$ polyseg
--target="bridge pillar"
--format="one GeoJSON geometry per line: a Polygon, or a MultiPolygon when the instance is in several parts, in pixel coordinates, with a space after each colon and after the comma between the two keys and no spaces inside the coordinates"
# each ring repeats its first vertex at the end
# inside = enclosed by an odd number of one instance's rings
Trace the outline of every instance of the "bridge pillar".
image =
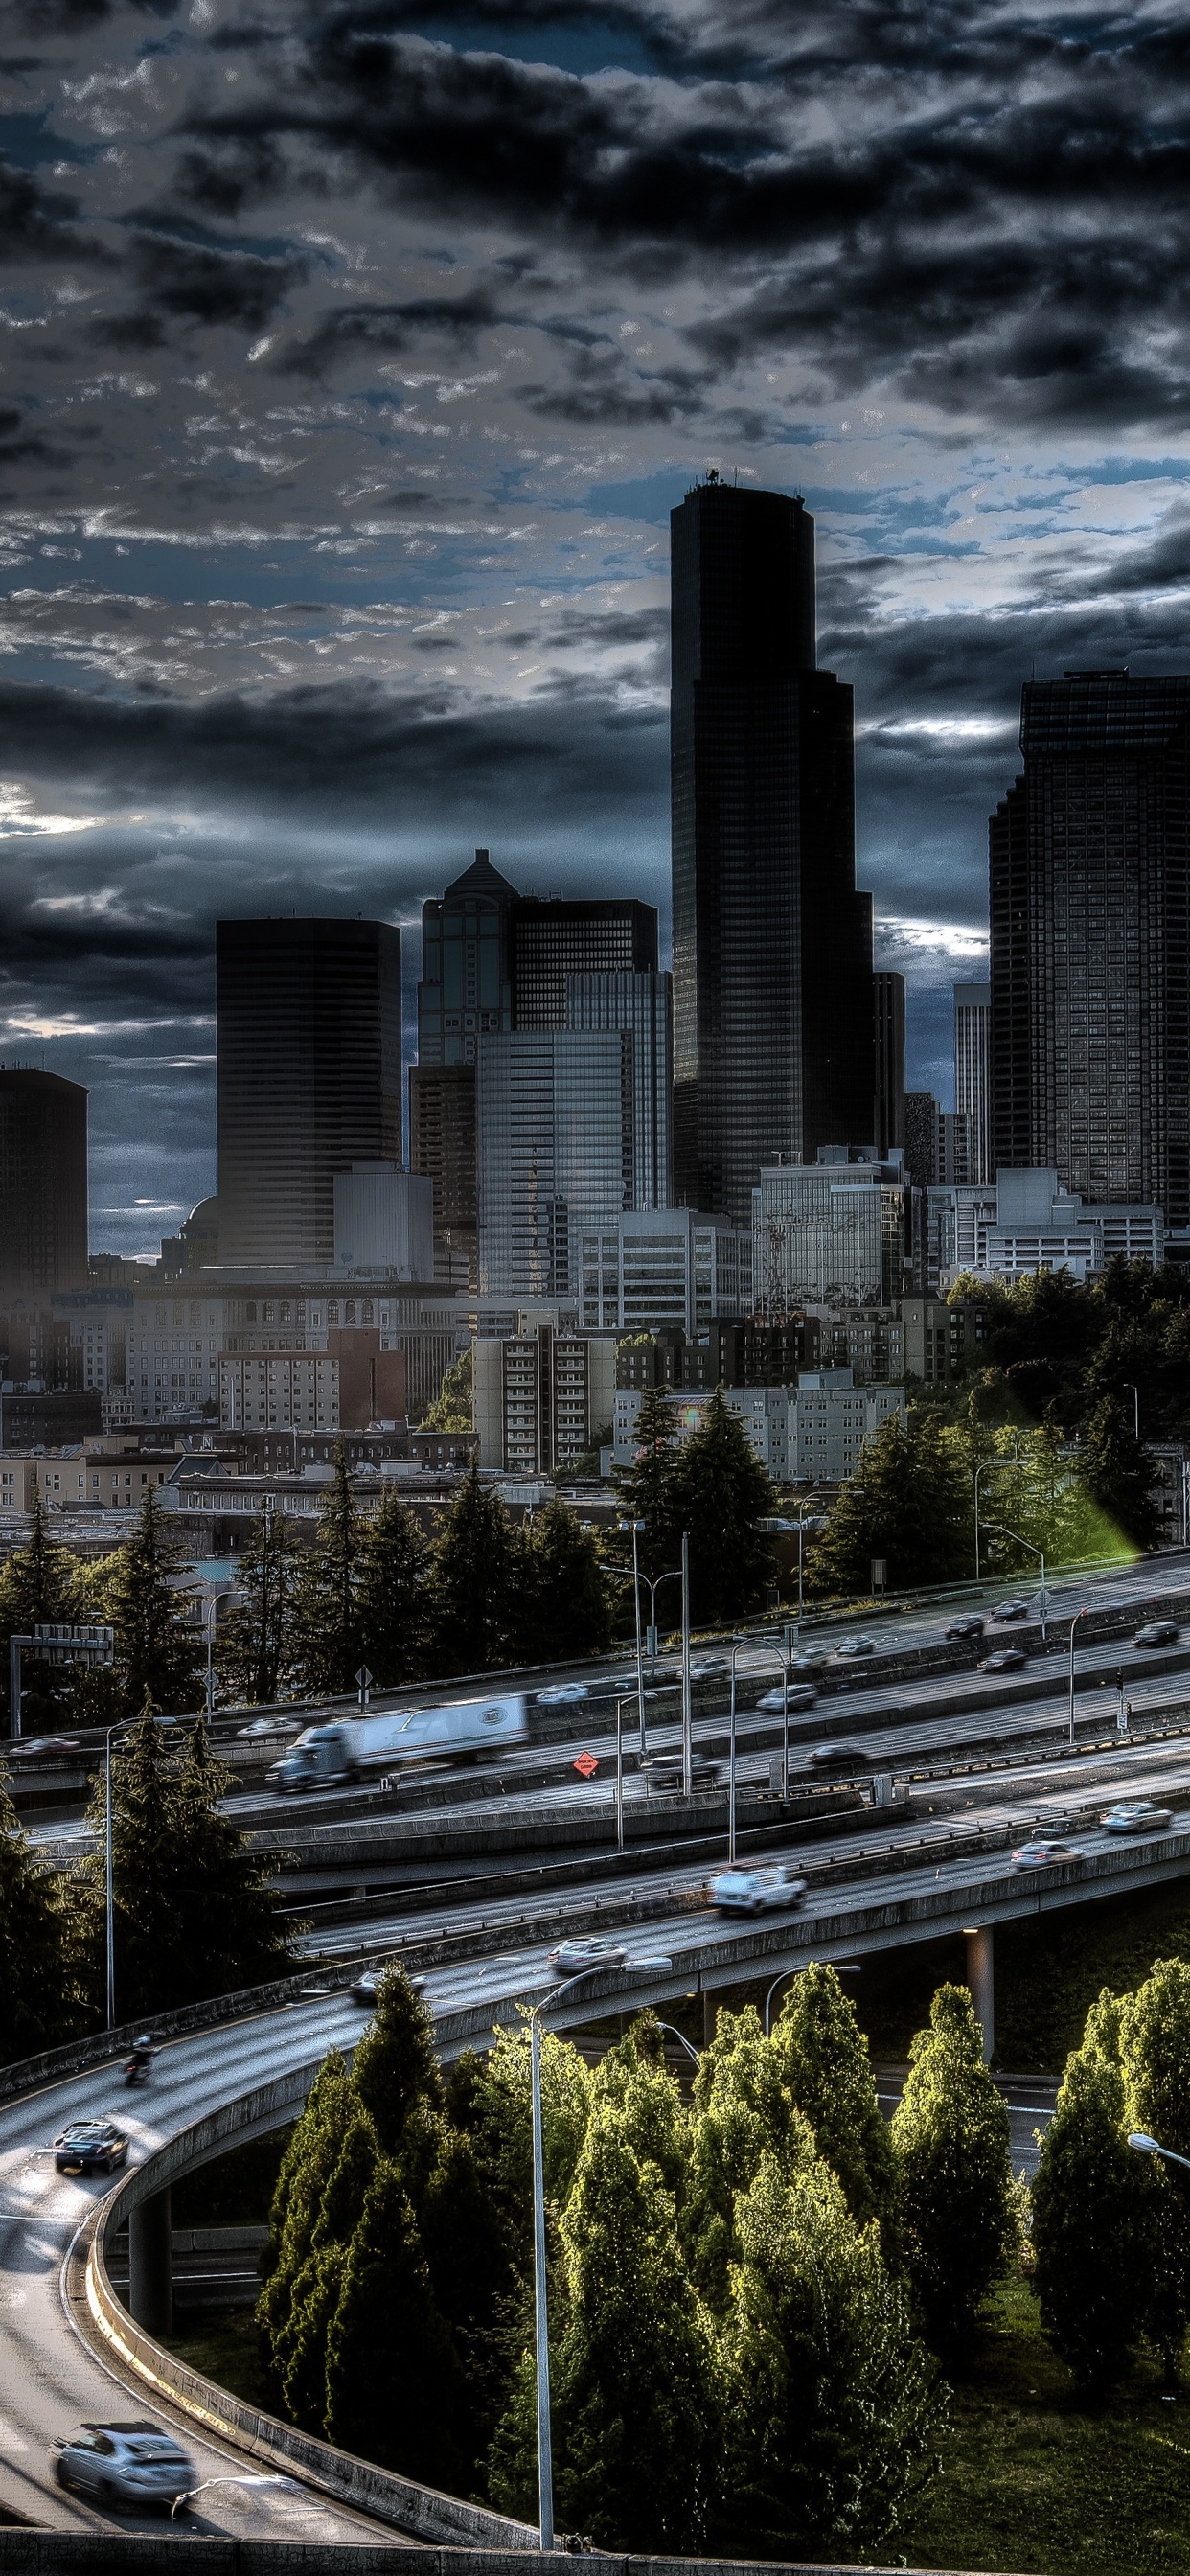
{"type": "Polygon", "coordinates": [[[129,2308],[134,2321],[151,2334],[168,2335],[172,2328],[171,2193],[168,2185],[133,2208],[129,2218],[129,2308]]]}
{"type": "Polygon", "coordinates": [[[976,2015],[982,2028],[984,2065],[990,2064],[995,2044],[994,2013],[994,1929],[987,1927],[965,1928],[967,1982],[971,1993],[976,2015]]]}
{"type": "Polygon", "coordinates": [[[711,2046],[715,2038],[719,2006],[717,2000],[710,1990],[704,1987],[702,1999],[703,2005],[703,2042],[704,2048],[711,2046]]]}

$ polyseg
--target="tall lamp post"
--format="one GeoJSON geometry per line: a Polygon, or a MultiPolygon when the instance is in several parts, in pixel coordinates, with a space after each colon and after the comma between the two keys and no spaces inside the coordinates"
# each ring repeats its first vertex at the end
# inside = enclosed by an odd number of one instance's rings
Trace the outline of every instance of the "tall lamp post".
{"type": "MultiPolygon", "coordinates": [[[[772,1982],[766,1995],[763,2020],[765,2037],[770,2036],[770,2019],[772,1999],[780,1985],[804,1972],[804,1970],[783,1970],[772,1982]]],[[[828,1963],[834,1966],[836,1975],[858,1975],[861,1971],[861,1962],[828,1963]]]]}
{"type": "Polygon", "coordinates": [[[631,1532],[632,1548],[632,1574],[634,1598],[635,1630],[640,1749],[643,1758],[646,1748],[646,1734],[641,1613],[640,1606],[640,1584],[638,1564],[638,1536],[645,1528],[644,1520],[636,1519],[629,1521],[622,1519],[616,1524],[621,1533],[631,1532]]]}
{"type": "MultiPolygon", "coordinates": [[[[729,1773],[729,1819],[728,1864],[734,1866],[736,1855],[736,1731],[737,1709],[736,1656],[743,1647],[755,1647],[755,1639],[733,1639],[730,1650],[729,1773]]],[[[782,1685],[783,1759],[783,1798],[787,1801],[789,1794],[789,1656],[781,1649],[775,1646],[769,1651],[780,1672],[782,1685]]]]}
{"type": "Polygon", "coordinates": [[[1079,1620],[1087,1614],[1085,1608],[1080,1608],[1071,1622],[1069,1637],[1069,1690],[1068,1743],[1073,1748],[1075,1741],[1075,1637],[1079,1620]]]}
{"type": "Polygon", "coordinates": [[[1132,1392],[1134,1399],[1134,1437],[1139,1447],[1140,1441],[1140,1403],[1138,1386],[1132,1382],[1123,1382],[1125,1391],[1132,1392]]]}
{"type": "MultiPolygon", "coordinates": [[[[565,1981],[530,2009],[536,2385],[539,2476],[539,2547],[544,2554],[554,2551],[554,2526],[548,2326],[543,2137],[540,2059],[541,2015],[592,1973],[589,1968],[565,1981]]],[[[666,1973],[673,1966],[669,1956],[642,1956],[624,1963],[624,1975],[666,1973]]]]}
{"type": "Polygon", "coordinates": [[[133,1730],[142,1720],[122,1720],[106,1730],[105,1745],[105,1915],[106,1949],[106,2027],[110,2032],[116,2025],[115,2002],[114,1918],[113,1834],[112,1821],[112,1742],[116,1736],[133,1730]]]}
{"type": "Polygon", "coordinates": [[[1043,1651],[1047,1646],[1047,1631],[1048,1599],[1045,1583],[1045,1556],[1043,1551],[1032,1542],[1009,1529],[1005,1525],[992,1522],[984,1525],[999,1531],[1039,1558],[1041,1569],[1040,1585],[1041,1591],[1041,1622],[1043,1651]]]}
{"type": "Polygon", "coordinates": [[[1153,2154],[1165,2160],[1190,2168],[1190,2159],[1164,2146],[1148,2133],[1129,2133],[1127,2142],[1130,2148],[1144,2154],[1153,2154]]]}

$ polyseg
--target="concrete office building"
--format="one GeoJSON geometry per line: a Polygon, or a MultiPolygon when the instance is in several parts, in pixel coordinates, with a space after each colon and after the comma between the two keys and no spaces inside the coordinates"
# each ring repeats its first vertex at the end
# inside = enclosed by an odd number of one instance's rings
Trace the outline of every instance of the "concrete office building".
{"type": "Polygon", "coordinates": [[[400,1281],[429,1283],[434,1277],[433,1206],[432,1184],[390,1163],[354,1163],[347,1172],[335,1175],[333,1187],[334,1235],[334,1265],[337,1270],[374,1276],[385,1273],[400,1281]]]}
{"type": "Polygon", "coordinates": [[[905,1145],[906,1053],[906,1001],[904,976],[898,972],[882,970],[873,975],[876,1096],[874,1139],[881,1156],[905,1145]]]}
{"type": "Polygon", "coordinates": [[[990,822],[991,995],[993,1160],[996,1170],[1054,1169],[1062,1185],[1092,1204],[1159,1205],[1177,1227],[1190,1215],[1190,676],[1136,677],[1125,670],[1076,672],[1023,687],[1020,740],[1023,768],[990,822]]]}
{"type": "Polygon", "coordinates": [[[1013,1279],[1042,1270],[1064,1269],[1079,1281],[1097,1274],[1114,1258],[1143,1259],[1158,1267],[1163,1257],[1165,1228],[1162,1211],[1153,1205],[1093,1204],[1062,1188],[1056,1170],[1004,1171],[998,1175],[995,1215],[976,1216],[974,1272],[1013,1279]]]}
{"type": "Polygon", "coordinates": [[[702,1211],[746,1221],[759,1171],[781,1160],[812,1163],[819,1146],[870,1137],[875,1087],[870,898],[854,889],[853,692],[815,664],[814,522],[799,498],[723,485],[712,475],[673,510],[671,747],[676,1197],[702,1211]]]}
{"type": "Polygon", "coordinates": [[[372,1424],[404,1422],[406,1410],[406,1369],[402,1351],[382,1348],[379,1329],[330,1329],[325,1351],[240,1353],[222,1352],[219,1358],[219,1412],[221,1428],[234,1431],[363,1429],[372,1424]]]}
{"type": "Polygon", "coordinates": [[[384,923],[336,918],[218,922],[217,933],[219,1255],[221,1264],[262,1263],[298,1266],[334,1258],[334,1176],[358,1161],[402,1162],[400,932],[384,923]]]}
{"type": "Polygon", "coordinates": [[[220,1414],[220,1359],[292,1353],[343,1355],[355,1335],[365,1360],[373,1355],[372,1335],[379,1336],[376,1354],[401,1353],[405,1377],[404,1402],[395,1408],[417,1419],[437,1393],[446,1370],[458,1353],[466,1322],[454,1299],[429,1287],[404,1286],[383,1274],[377,1278],[319,1276],[263,1277],[248,1270],[241,1278],[179,1293],[177,1284],[159,1283],[135,1297],[128,1338],[127,1383],[135,1421],[145,1423],[200,1421],[220,1414]]]}
{"type": "Polygon", "coordinates": [[[753,1244],[750,1230],[682,1208],[623,1212],[613,1225],[584,1231],[576,1280],[579,1320],[585,1328],[638,1333],[673,1329],[693,1338],[706,1331],[715,1317],[744,1317],[751,1309],[753,1244]]]}
{"type": "Polygon", "coordinates": [[[568,1009],[571,978],[598,975],[656,975],[658,964],[657,916],[655,908],[632,899],[522,898],[511,908],[510,923],[513,1028],[540,1031],[573,1026],[568,1009]]]}
{"type": "Polygon", "coordinates": [[[0,1296],[46,1296],[54,1290],[88,1285],[88,1234],[87,1089],[56,1075],[31,1068],[0,1068],[0,1296]]]}
{"type": "Polygon", "coordinates": [[[500,1338],[477,1338],[473,1344],[474,1416],[482,1467],[516,1475],[550,1474],[567,1470],[612,1423],[615,1390],[616,1344],[611,1338],[583,1334],[523,1316],[517,1334],[500,1338]]]}
{"type": "Polygon", "coordinates": [[[991,1150],[991,983],[957,983],[954,988],[955,1113],[966,1122],[966,1181],[972,1185],[986,1185],[993,1177],[991,1150]]]}
{"type": "Polygon", "coordinates": [[[784,1165],[763,1169],[753,1196],[753,1285],[758,1309],[771,1316],[806,1307],[826,1309],[888,1306],[901,1296],[905,1261],[905,1180],[899,1154],[882,1161],[872,1153],[822,1148],[814,1165],[784,1165]]]}
{"type": "Polygon", "coordinates": [[[565,1026],[578,1033],[623,1033],[631,1040],[632,1157],[631,1205],[638,1210],[668,1208],[672,1198],[671,1108],[672,1100],[672,988],[670,975],[646,971],[574,973],[568,977],[565,1026]]]}
{"type": "MultiPolygon", "coordinates": [[[[905,1417],[905,1397],[903,1387],[855,1387],[848,1368],[800,1373],[796,1387],[727,1387],[724,1400],[742,1422],[757,1460],[778,1483],[841,1483],[856,1469],[865,1443],[891,1416],[905,1417]]],[[[616,1389],[611,1464],[622,1469],[632,1465],[642,1389],[622,1387],[616,1389]]],[[[683,1442],[702,1421],[712,1392],[695,1390],[675,1394],[672,1400],[675,1439],[683,1442]]]]}
{"type": "Polygon", "coordinates": [[[933,1095],[926,1093],[906,1094],[905,1113],[905,1176],[914,1189],[923,1191],[931,1187],[968,1185],[971,1179],[969,1129],[965,1112],[945,1112],[933,1095]]]}

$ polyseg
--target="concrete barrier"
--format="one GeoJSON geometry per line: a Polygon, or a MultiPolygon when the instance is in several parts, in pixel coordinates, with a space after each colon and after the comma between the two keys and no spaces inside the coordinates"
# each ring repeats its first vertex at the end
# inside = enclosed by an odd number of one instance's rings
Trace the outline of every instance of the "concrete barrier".
{"type": "MultiPolygon", "coordinates": [[[[198,2576],[345,2576],[394,2576],[393,2544],[363,2542],[346,2551],[343,2544],[244,2540],[174,2531],[158,2534],[86,2533],[10,2529],[0,2531],[0,2576],[107,2576],[135,2570],[137,2576],[178,2576],[182,2567],[198,2576]]],[[[599,2552],[583,2556],[589,2576],[854,2576],[854,2570],[824,2560],[764,2563],[652,2558],[599,2552]]],[[[497,2549],[429,2548],[418,2553],[418,2576],[521,2576],[523,2558],[497,2549]]],[[[558,2551],[539,2558],[545,2576],[573,2576],[574,2557],[558,2551]]],[[[866,2576],[908,2576],[903,2560],[896,2569],[868,2564],[866,2576]]]]}

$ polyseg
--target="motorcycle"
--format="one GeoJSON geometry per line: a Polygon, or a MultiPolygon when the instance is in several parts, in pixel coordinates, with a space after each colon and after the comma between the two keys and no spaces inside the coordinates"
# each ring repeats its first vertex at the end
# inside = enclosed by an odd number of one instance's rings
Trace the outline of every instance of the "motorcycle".
{"type": "Polygon", "coordinates": [[[135,2045],[123,2065],[124,2082],[128,2088],[148,2080],[154,2053],[153,2045],[147,2043],[135,2045]]]}

